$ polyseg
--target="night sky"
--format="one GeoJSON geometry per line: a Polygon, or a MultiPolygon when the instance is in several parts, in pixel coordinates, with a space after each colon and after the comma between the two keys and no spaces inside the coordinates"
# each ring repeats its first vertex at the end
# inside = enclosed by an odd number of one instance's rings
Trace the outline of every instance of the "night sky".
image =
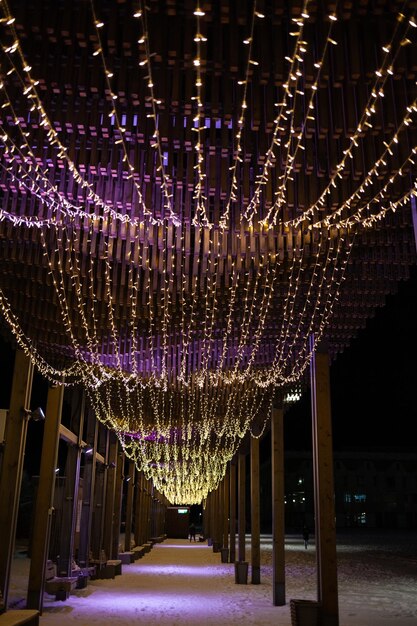
{"type": "MultiPolygon", "coordinates": [[[[397,294],[387,297],[386,305],[378,309],[374,318],[369,319],[366,327],[351,344],[333,363],[331,369],[332,409],[334,445],[336,449],[383,447],[414,447],[417,439],[417,405],[416,398],[417,376],[417,268],[413,267],[410,280],[400,283],[397,294]]],[[[311,421],[309,391],[298,404],[287,411],[285,418],[286,446],[292,449],[303,449],[311,447],[311,421]]]]}

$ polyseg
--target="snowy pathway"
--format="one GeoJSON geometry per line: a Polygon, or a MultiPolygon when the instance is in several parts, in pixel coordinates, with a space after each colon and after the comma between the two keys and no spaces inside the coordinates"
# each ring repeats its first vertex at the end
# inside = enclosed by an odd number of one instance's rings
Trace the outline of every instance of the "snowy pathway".
{"type": "MultiPolygon", "coordinates": [[[[154,546],[153,550],[142,559],[130,565],[123,565],[123,574],[112,580],[91,581],[86,589],[76,591],[65,603],[58,602],[45,594],[44,612],[40,622],[41,626],[126,626],[134,624],[176,626],[228,625],[291,626],[289,603],[290,598],[315,599],[315,553],[314,545],[305,550],[299,537],[286,537],[287,606],[274,608],[271,603],[271,564],[272,556],[270,536],[262,536],[262,550],[261,585],[235,585],[234,580],[234,568],[232,564],[220,564],[220,556],[204,544],[192,544],[184,540],[169,540],[154,546]]],[[[408,532],[382,535],[360,533],[338,538],[338,561],[340,626],[417,626],[417,534],[408,532]]],[[[18,559],[14,566],[14,595],[22,593],[24,575],[28,565],[28,559],[18,559]]],[[[247,557],[250,562],[250,544],[247,557]]]]}

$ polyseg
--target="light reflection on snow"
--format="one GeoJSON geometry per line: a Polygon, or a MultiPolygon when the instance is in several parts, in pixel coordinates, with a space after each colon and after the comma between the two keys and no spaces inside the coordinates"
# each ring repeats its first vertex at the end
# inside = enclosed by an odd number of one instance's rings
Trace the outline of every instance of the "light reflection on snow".
{"type": "Polygon", "coordinates": [[[173,575],[177,576],[207,577],[214,577],[218,575],[218,567],[183,565],[178,565],[172,564],[168,565],[164,564],[162,565],[144,564],[141,566],[133,566],[136,573],[148,576],[166,576],[173,575]]]}

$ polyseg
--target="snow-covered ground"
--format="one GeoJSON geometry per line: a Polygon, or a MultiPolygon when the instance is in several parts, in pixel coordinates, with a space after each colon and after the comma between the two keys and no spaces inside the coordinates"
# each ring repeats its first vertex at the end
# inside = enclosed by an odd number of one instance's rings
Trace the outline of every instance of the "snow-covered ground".
{"type": "MultiPolygon", "coordinates": [[[[315,549],[314,542],[305,551],[301,538],[288,536],[286,540],[286,587],[287,605],[283,607],[272,607],[271,584],[272,545],[270,536],[262,535],[262,552],[261,585],[250,585],[250,567],[247,585],[236,585],[234,581],[234,568],[232,564],[221,564],[219,555],[205,544],[192,544],[184,540],[169,540],[157,545],[142,559],[132,564],[123,566],[123,574],[112,580],[90,581],[86,589],[76,590],[66,602],[56,602],[52,597],[45,595],[44,610],[40,626],[124,626],[132,624],[183,626],[209,624],[219,626],[234,625],[287,626],[291,624],[289,602],[291,598],[316,599],[315,549]]],[[[338,566],[340,626],[417,626],[417,532],[396,532],[380,534],[360,531],[338,536],[338,566]]],[[[10,598],[10,603],[21,609],[27,581],[29,560],[22,556],[14,560],[10,598]]],[[[250,561],[250,543],[246,557],[250,561]]]]}

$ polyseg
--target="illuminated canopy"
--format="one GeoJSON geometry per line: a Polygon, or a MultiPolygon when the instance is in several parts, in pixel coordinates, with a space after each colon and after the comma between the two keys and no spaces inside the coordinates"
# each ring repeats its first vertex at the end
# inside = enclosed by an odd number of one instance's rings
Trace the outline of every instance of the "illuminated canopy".
{"type": "Polygon", "coordinates": [[[1,3],[1,67],[0,304],[3,318],[21,346],[50,381],[84,385],[98,418],[116,431],[125,451],[173,504],[200,502],[218,483],[240,443],[256,421],[258,432],[266,423],[276,387],[285,388],[291,399],[293,386],[302,381],[310,360],[309,337],[328,340],[332,356],[342,350],[416,260],[409,210],[415,195],[417,91],[416,23],[411,3],[399,12],[395,2],[380,2],[376,9],[345,1],[324,10],[315,2],[200,2],[150,0],[146,2],[31,2],[1,3]]]}

